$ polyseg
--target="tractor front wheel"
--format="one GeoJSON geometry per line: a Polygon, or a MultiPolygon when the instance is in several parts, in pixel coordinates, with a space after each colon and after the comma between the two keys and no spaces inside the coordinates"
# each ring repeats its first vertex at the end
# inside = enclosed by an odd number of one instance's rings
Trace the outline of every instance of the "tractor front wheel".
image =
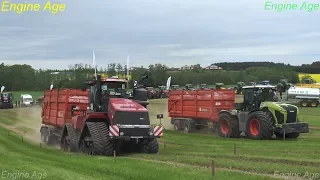
{"type": "Polygon", "coordinates": [[[273,123],[272,118],[262,111],[255,111],[249,115],[247,123],[247,133],[249,137],[249,138],[258,140],[271,139],[273,134],[273,123]]]}
{"type": "Polygon", "coordinates": [[[220,114],[218,122],[218,132],[219,136],[224,137],[239,137],[240,135],[239,128],[239,124],[238,119],[234,118],[231,114],[227,113],[224,113],[220,114]]]}

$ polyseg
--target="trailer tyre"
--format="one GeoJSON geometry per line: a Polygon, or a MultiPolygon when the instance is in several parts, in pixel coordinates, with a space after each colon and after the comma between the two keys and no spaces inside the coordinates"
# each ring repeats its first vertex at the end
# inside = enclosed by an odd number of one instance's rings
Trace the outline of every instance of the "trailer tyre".
{"type": "Polygon", "coordinates": [[[318,101],[314,101],[312,102],[311,103],[311,107],[316,107],[320,104],[319,103],[318,101]]]}
{"type": "Polygon", "coordinates": [[[239,123],[238,119],[232,116],[231,114],[227,113],[223,113],[219,115],[219,116],[218,124],[217,125],[218,135],[222,137],[240,137],[239,127],[239,123]]]}
{"type": "Polygon", "coordinates": [[[174,128],[176,131],[180,131],[181,129],[180,125],[180,121],[176,120],[174,120],[174,128]]]}
{"type": "Polygon", "coordinates": [[[142,153],[155,154],[157,154],[159,150],[159,144],[157,138],[152,139],[151,141],[149,140],[145,140],[147,141],[143,142],[141,150],[142,153]]]}
{"type": "Polygon", "coordinates": [[[191,119],[187,119],[189,120],[185,120],[184,125],[184,133],[193,133],[196,127],[195,128],[195,124],[193,120],[191,119]]]}
{"type": "Polygon", "coordinates": [[[250,139],[263,140],[271,139],[273,134],[273,122],[272,118],[262,111],[256,111],[249,114],[247,124],[247,133],[250,139]]]}
{"type": "Polygon", "coordinates": [[[60,144],[60,148],[65,151],[74,152],[78,152],[78,150],[79,150],[77,145],[78,143],[80,133],[70,124],[67,124],[63,132],[60,144]]]}

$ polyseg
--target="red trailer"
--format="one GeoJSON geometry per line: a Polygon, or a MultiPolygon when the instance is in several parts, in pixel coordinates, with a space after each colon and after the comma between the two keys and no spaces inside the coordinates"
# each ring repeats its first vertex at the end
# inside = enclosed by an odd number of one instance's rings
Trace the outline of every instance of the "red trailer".
{"type": "Polygon", "coordinates": [[[219,112],[222,110],[232,110],[234,106],[235,98],[235,94],[233,90],[225,90],[223,89],[219,90],[215,90],[205,89],[203,90],[177,90],[169,92],[168,105],[168,116],[171,117],[171,122],[174,126],[175,130],[183,130],[187,133],[192,132],[197,129],[206,126],[213,128],[214,124],[216,124],[219,118],[219,112]]]}
{"type": "MultiPolygon", "coordinates": [[[[99,155],[113,155],[114,151],[121,151],[126,150],[147,153],[158,153],[159,145],[157,138],[163,137],[162,126],[151,126],[147,107],[148,103],[147,98],[147,90],[140,85],[134,88],[133,96],[129,97],[126,92],[127,80],[116,77],[102,79],[99,74],[97,78],[87,83],[90,87],[90,90],[82,89],[77,89],[49,90],[45,92],[42,104],[42,121],[43,125],[40,130],[42,140],[49,145],[59,144],[62,150],[75,152],[79,151],[83,153],[99,155]]],[[[143,82],[143,78],[139,81],[143,82]]]]}
{"type": "Polygon", "coordinates": [[[72,124],[72,119],[75,115],[80,113],[86,111],[89,104],[89,91],[83,91],[80,89],[67,89],[59,90],[59,89],[45,91],[44,96],[42,103],[42,111],[41,115],[42,119],[42,124],[45,124],[40,128],[41,135],[41,139],[46,143],[51,145],[57,143],[62,134],[63,127],[67,124],[72,124]],[[74,111],[73,107],[77,107],[75,113],[71,113],[74,111]]]}

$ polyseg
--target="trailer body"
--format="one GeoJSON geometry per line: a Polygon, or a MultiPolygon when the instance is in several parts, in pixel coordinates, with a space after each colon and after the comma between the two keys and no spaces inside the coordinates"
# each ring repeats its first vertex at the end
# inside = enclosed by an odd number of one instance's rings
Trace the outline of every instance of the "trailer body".
{"type": "Polygon", "coordinates": [[[174,128],[177,130],[183,129],[186,131],[191,131],[195,129],[198,129],[204,126],[210,126],[212,129],[218,120],[219,116],[219,112],[223,110],[232,110],[234,106],[235,100],[235,94],[233,90],[222,89],[218,90],[214,89],[205,89],[201,90],[180,90],[170,91],[168,101],[168,116],[171,117],[171,124],[174,124],[174,128]]]}
{"type": "Polygon", "coordinates": [[[83,91],[80,89],[61,89],[63,90],[55,89],[52,90],[48,90],[44,92],[44,96],[42,102],[42,109],[41,116],[43,125],[40,130],[41,133],[45,135],[41,137],[43,138],[51,144],[57,143],[61,137],[63,129],[66,124],[73,124],[72,119],[74,115],[79,114],[87,110],[89,103],[89,91],[83,91]],[[73,110],[73,106],[77,108],[76,114],[72,114],[73,110]]]}
{"type": "Polygon", "coordinates": [[[319,105],[320,93],[320,89],[318,88],[310,88],[294,86],[288,89],[287,95],[289,99],[292,99],[299,100],[299,102],[300,106],[305,107],[316,107],[319,105]]]}

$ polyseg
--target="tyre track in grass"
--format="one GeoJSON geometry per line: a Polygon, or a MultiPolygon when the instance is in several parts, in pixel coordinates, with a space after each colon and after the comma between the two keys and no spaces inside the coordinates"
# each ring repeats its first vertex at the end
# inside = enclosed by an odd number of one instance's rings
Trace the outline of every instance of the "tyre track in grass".
{"type": "MultiPolygon", "coordinates": [[[[119,158],[124,158],[138,160],[144,161],[157,163],[170,165],[175,166],[184,167],[188,167],[198,169],[204,169],[208,170],[212,167],[208,166],[191,165],[187,164],[174,162],[170,161],[154,160],[142,158],[125,157],[121,157],[119,158]]],[[[227,171],[237,173],[241,173],[249,175],[254,175],[268,177],[276,179],[289,179],[286,177],[275,177],[274,175],[270,174],[261,173],[246,171],[238,169],[231,168],[227,168],[215,167],[215,170],[222,171],[227,171]]],[[[290,180],[306,180],[306,179],[298,177],[290,177],[290,180]]]]}

